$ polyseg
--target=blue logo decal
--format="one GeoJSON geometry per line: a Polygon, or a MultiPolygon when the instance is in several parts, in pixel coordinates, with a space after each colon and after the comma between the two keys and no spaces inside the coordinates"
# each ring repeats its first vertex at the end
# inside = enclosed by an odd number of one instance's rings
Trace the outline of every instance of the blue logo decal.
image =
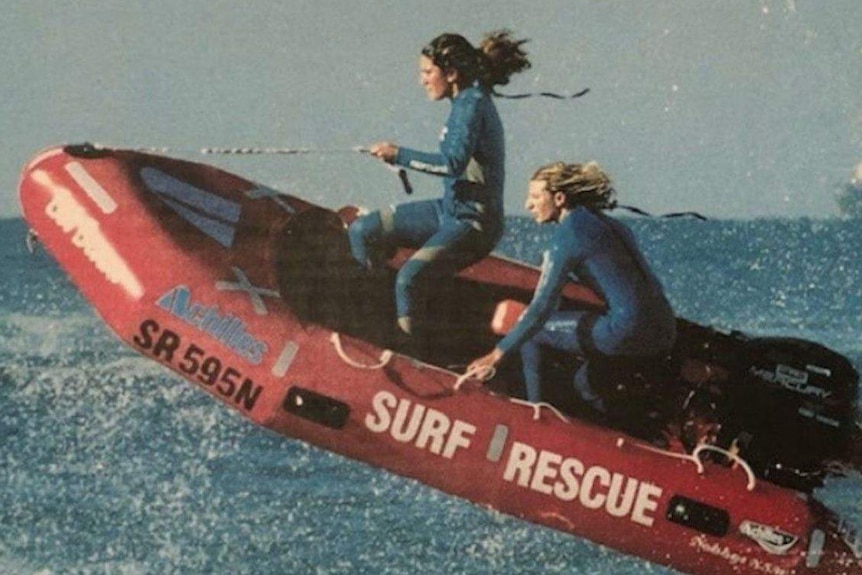
{"type": "Polygon", "coordinates": [[[155,168],[145,167],[139,173],[148,188],[181,217],[224,247],[232,247],[235,230],[234,226],[239,220],[241,209],[240,204],[203,190],[175,178],[155,168]]]}
{"type": "Polygon", "coordinates": [[[161,308],[196,328],[207,333],[218,340],[253,364],[260,364],[267,349],[267,345],[263,342],[256,339],[248,333],[245,323],[240,319],[230,314],[222,314],[216,305],[208,305],[192,302],[190,288],[181,285],[174,288],[159,298],[156,303],[161,308]]]}

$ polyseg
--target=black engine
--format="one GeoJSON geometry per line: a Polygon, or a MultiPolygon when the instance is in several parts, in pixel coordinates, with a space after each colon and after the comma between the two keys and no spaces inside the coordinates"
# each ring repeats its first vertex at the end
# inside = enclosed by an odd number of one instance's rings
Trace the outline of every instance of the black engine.
{"type": "Polygon", "coordinates": [[[682,387],[689,389],[683,409],[693,418],[714,419],[715,442],[722,447],[737,450],[760,476],[776,483],[807,491],[819,485],[827,472],[826,466],[835,462],[847,462],[852,459],[857,429],[856,418],[858,374],[845,357],[821,345],[805,340],[789,338],[752,338],[738,332],[726,334],[682,320],[677,355],[685,359],[680,374],[682,387]]]}

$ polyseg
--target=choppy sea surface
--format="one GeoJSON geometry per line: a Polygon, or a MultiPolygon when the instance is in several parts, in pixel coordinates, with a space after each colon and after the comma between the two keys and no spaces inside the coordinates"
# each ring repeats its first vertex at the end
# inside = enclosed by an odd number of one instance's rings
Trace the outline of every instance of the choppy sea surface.
{"type": "MultiPolygon", "coordinates": [[[[122,345],[103,324],[45,251],[28,252],[24,242],[26,225],[21,221],[0,219],[0,574],[320,574],[632,574],[674,572],[561,533],[487,511],[419,484],[260,429],[163,368],[122,345]]],[[[848,356],[858,370],[862,367],[862,262],[862,225],[846,220],[782,220],[714,221],[635,219],[629,221],[662,281],[678,314],[697,322],[759,334],[795,336],[816,340],[848,356]]],[[[548,233],[523,218],[512,218],[499,252],[536,264],[548,233]]],[[[835,480],[818,492],[818,497],[862,527],[862,479],[835,480]]]]}

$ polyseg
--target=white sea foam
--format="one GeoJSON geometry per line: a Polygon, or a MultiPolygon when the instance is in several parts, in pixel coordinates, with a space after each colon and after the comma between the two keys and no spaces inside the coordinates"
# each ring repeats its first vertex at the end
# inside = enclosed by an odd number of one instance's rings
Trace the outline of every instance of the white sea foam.
{"type": "MultiPolygon", "coordinates": [[[[553,531],[481,509],[416,483],[258,429],[163,367],[126,348],[81,301],[57,269],[24,268],[33,260],[23,254],[6,258],[8,269],[38,276],[42,290],[2,284],[11,276],[0,277],[0,384],[3,397],[0,430],[0,571],[29,575],[223,572],[240,574],[261,573],[396,574],[433,571],[471,575],[487,573],[672,573],[667,570],[553,531]]],[[[828,343],[861,367],[862,264],[856,254],[862,231],[848,222],[711,222],[632,220],[632,226],[681,315],[705,323],[762,334],[794,335],[828,343]]],[[[500,249],[507,255],[535,263],[551,231],[515,220],[500,249]]],[[[818,495],[862,526],[862,480],[831,481],[818,495]]]]}

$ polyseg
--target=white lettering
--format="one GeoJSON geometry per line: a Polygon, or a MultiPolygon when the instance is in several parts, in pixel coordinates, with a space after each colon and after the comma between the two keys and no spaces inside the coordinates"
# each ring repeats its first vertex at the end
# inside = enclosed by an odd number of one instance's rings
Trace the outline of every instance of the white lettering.
{"type": "Polygon", "coordinates": [[[425,450],[451,460],[458,450],[470,447],[472,435],[476,433],[476,427],[470,423],[455,419],[454,421],[441,411],[404,399],[399,399],[393,394],[387,391],[379,391],[372,400],[372,413],[367,413],[364,422],[369,430],[376,433],[388,432],[398,443],[413,443],[416,448],[425,450]]]}
{"type": "Polygon", "coordinates": [[[553,485],[549,485],[545,481],[549,479],[554,479],[557,475],[557,470],[555,466],[559,466],[562,461],[562,457],[558,454],[548,451],[542,451],[539,456],[530,487],[532,490],[541,492],[549,495],[553,493],[553,485]]]}
{"type": "Polygon", "coordinates": [[[808,383],[808,372],[797,370],[791,367],[779,364],[774,371],[754,366],[749,369],[749,373],[765,381],[778,384],[787,389],[803,395],[810,395],[825,399],[831,396],[832,392],[826,389],[808,383]]]}
{"type": "Polygon", "coordinates": [[[400,402],[392,426],[391,435],[395,440],[404,443],[412,441],[416,436],[425,411],[425,406],[421,405],[417,405],[415,410],[410,411],[411,406],[409,402],[400,402]],[[405,427],[405,421],[408,417],[408,412],[413,414],[409,417],[409,422],[405,427]]]}
{"type": "Polygon", "coordinates": [[[562,481],[555,484],[554,489],[554,495],[564,501],[571,501],[578,497],[580,486],[578,479],[579,476],[583,476],[585,469],[583,463],[574,458],[566,458],[560,467],[560,474],[562,481]]]}
{"type": "MultiPolygon", "coordinates": [[[[451,425],[449,418],[443,412],[428,408],[426,416],[422,423],[422,427],[420,431],[416,442],[416,446],[421,449],[427,448],[430,440],[431,443],[429,450],[434,453],[439,455],[442,451],[446,435],[451,425]]],[[[417,405],[417,409],[425,406],[417,405]]]]}
{"type": "Polygon", "coordinates": [[[72,233],[72,244],[83,252],[86,257],[105,277],[109,282],[124,288],[131,297],[139,300],[145,292],[139,281],[126,262],[117,252],[100,230],[99,222],[91,217],[85,208],[75,198],[71,191],[55,182],[47,172],[39,170],[32,173],[33,181],[50,189],[53,193],[51,201],[46,205],[45,213],[52,220],[66,233],[72,233]]]}
{"type": "Polygon", "coordinates": [[[582,488],[580,494],[580,501],[583,506],[590,509],[599,509],[606,503],[606,497],[604,493],[600,492],[593,494],[593,486],[597,479],[601,486],[607,488],[610,483],[610,473],[602,467],[595,466],[588,469],[584,475],[582,488]]]}
{"type": "Polygon", "coordinates": [[[660,487],[617,472],[613,473],[604,467],[596,465],[588,467],[575,457],[564,458],[560,454],[545,450],[539,450],[519,442],[513,442],[503,475],[504,480],[543,494],[552,495],[562,501],[578,501],[584,508],[597,510],[601,509],[613,517],[628,517],[632,522],[646,526],[652,526],[662,491],[660,487]]]}
{"type": "Polygon", "coordinates": [[[704,535],[699,535],[694,537],[690,541],[690,546],[697,550],[722,559],[735,568],[742,566],[746,566],[751,570],[771,575],[788,575],[791,571],[773,563],[753,557],[744,556],[730,550],[728,546],[720,544],[716,542],[709,542],[704,535]]]}
{"type": "Polygon", "coordinates": [[[607,509],[609,514],[616,517],[623,517],[629,514],[633,503],[635,494],[638,488],[638,481],[633,478],[627,478],[619,473],[614,473],[612,478],[607,500],[607,509]],[[625,482],[625,491],[621,490],[624,480],[625,482]]]}
{"type": "Polygon", "coordinates": [[[376,394],[372,400],[372,407],[377,417],[372,414],[367,414],[365,420],[365,425],[371,432],[380,433],[385,432],[389,427],[391,423],[391,416],[388,410],[397,406],[397,398],[392,394],[385,391],[381,391],[376,394]]]}
{"type": "Polygon", "coordinates": [[[723,546],[716,542],[709,542],[704,535],[699,535],[694,537],[690,541],[690,546],[698,550],[723,559],[735,567],[748,564],[749,558],[734,552],[727,546],[723,546]]]}
{"type": "MultiPolygon", "coordinates": [[[[576,501],[586,509],[601,510],[613,517],[627,518],[634,523],[649,527],[654,524],[655,516],[663,491],[661,487],[618,472],[613,472],[599,465],[588,466],[575,457],[566,457],[550,450],[540,450],[515,440],[511,445],[503,471],[503,479],[520,487],[557,498],[562,501],[576,501]]],[[[366,428],[375,433],[388,433],[396,441],[450,459],[461,449],[468,449],[477,428],[468,422],[451,418],[443,412],[404,398],[400,399],[389,391],[380,391],[372,399],[371,412],[366,415],[364,421],[366,428]]]]}
{"type": "Polygon", "coordinates": [[[658,507],[658,500],[662,494],[662,490],[659,486],[648,483],[641,483],[639,487],[637,496],[632,514],[632,521],[648,527],[653,525],[655,518],[646,514],[655,512],[658,507]]]}
{"type": "Polygon", "coordinates": [[[536,450],[525,444],[518,442],[514,442],[510,454],[504,473],[504,480],[511,482],[515,480],[517,474],[517,484],[522,487],[528,487],[530,478],[532,465],[535,463],[537,456],[536,450]]]}
{"type": "Polygon", "coordinates": [[[466,448],[470,446],[470,436],[474,435],[477,428],[473,425],[456,419],[453,424],[452,429],[442,455],[448,459],[452,459],[457,448],[466,448]]]}

